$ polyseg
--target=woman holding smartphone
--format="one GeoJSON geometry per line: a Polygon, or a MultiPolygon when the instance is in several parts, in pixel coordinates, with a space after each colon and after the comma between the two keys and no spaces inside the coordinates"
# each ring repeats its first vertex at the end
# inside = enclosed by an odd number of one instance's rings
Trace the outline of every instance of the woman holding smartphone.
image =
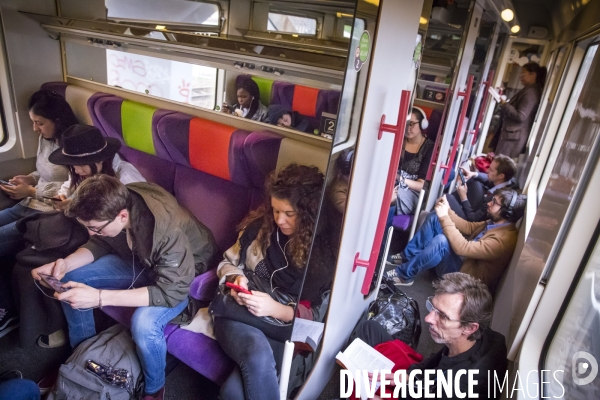
{"type": "Polygon", "coordinates": [[[49,155],[58,148],[62,142],[62,134],[70,126],[78,122],[70,107],[63,97],[53,92],[42,90],[32,94],[28,104],[29,115],[33,123],[33,130],[39,134],[39,143],[36,162],[36,171],[26,175],[18,175],[9,180],[10,185],[0,185],[0,189],[13,200],[22,200],[21,202],[9,208],[0,211],[0,256],[14,251],[22,244],[21,236],[16,227],[16,221],[34,213],[53,210],[52,201],[46,197],[55,197],[60,186],[68,177],[68,171],[65,167],[52,164],[48,159],[49,155]]]}
{"type": "Polygon", "coordinates": [[[232,106],[228,106],[225,102],[221,108],[221,112],[260,122],[268,122],[268,109],[260,100],[260,91],[256,82],[249,77],[245,77],[236,85],[236,94],[238,103],[232,106]]]}
{"type": "MultiPolygon", "coordinates": [[[[323,299],[331,283],[333,275],[334,259],[331,235],[315,226],[324,181],[324,177],[317,168],[292,164],[276,174],[271,175],[266,181],[266,199],[260,208],[250,213],[240,225],[241,230],[236,244],[226,251],[224,260],[220,263],[217,271],[222,289],[229,282],[251,291],[252,295],[228,289],[235,302],[246,309],[249,318],[268,319],[275,325],[278,321],[283,324],[290,323],[295,316],[313,320],[321,320],[324,314],[323,299]],[[304,288],[302,283],[314,231],[317,230],[304,288]],[[262,285],[269,293],[253,289],[262,285]],[[302,287],[301,303],[295,308],[302,287]],[[286,296],[292,300],[282,302],[281,298],[286,296]]],[[[218,315],[211,306],[214,322],[214,333],[225,353],[235,361],[237,366],[221,388],[221,398],[259,398],[270,399],[279,398],[277,376],[283,352],[284,342],[269,337],[270,333],[255,327],[261,325],[246,323],[218,315]]]]}

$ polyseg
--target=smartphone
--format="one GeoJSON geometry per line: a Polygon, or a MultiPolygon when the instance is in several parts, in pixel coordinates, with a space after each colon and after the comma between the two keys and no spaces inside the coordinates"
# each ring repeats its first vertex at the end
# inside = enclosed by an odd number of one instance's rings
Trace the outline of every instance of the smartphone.
{"type": "Polygon", "coordinates": [[[47,199],[53,201],[62,201],[62,199],[60,198],[55,197],[41,196],[45,199],[47,199]]]}
{"type": "Polygon", "coordinates": [[[459,176],[462,183],[462,185],[466,185],[466,180],[464,175],[461,169],[459,167],[458,172],[459,176]]]}
{"type": "Polygon", "coordinates": [[[9,182],[4,180],[0,180],[0,184],[8,186],[15,186],[15,185],[9,182]]]}
{"type": "Polygon", "coordinates": [[[62,282],[61,282],[53,276],[51,275],[43,274],[39,273],[41,274],[38,274],[42,280],[58,293],[63,293],[65,292],[70,288],[62,287],[62,282]]]}
{"type": "Polygon", "coordinates": [[[238,285],[228,282],[226,282],[225,285],[231,289],[233,289],[239,292],[251,295],[253,294],[248,290],[238,285]]]}

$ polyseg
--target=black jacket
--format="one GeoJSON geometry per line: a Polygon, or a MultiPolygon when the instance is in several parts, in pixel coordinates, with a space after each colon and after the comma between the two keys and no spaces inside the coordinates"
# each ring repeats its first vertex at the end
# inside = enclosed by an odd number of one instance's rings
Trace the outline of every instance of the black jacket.
{"type": "MultiPolygon", "coordinates": [[[[487,329],[471,349],[454,357],[447,357],[448,350],[446,346],[432,357],[419,364],[411,366],[410,371],[417,369],[423,370],[430,369],[437,370],[452,371],[452,381],[459,370],[479,370],[478,374],[474,375],[474,379],[478,381],[473,391],[478,394],[480,399],[495,399],[500,397],[500,392],[497,387],[494,392],[494,372],[498,378],[498,382],[502,382],[507,368],[507,350],[504,336],[497,332],[487,329]],[[490,378],[488,382],[488,373],[490,378]]],[[[468,374],[460,376],[460,392],[468,394],[468,374]]],[[[441,399],[453,399],[459,397],[447,397],[443,395],[441,399]]],[[[431,389],[437,394],[435,383],[431,389]]],[[[454,394],[458,393],[453,386],[454,394]]]]}

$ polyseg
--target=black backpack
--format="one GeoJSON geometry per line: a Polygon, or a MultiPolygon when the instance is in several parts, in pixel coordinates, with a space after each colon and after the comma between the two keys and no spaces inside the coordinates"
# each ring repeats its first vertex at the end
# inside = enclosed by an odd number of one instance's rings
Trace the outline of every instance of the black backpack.
{"type": "Polygon", "coordinates": [[[421,332],[421,325],[419,307],[416,301],[409,297],[395,286],[392,281],[384,276],[382,281],[377,299],[369,305],[367,318],[375,321],[382,325],[391,336],[395,339],[401,340],[415,349],[417,348],[421,332]]]}

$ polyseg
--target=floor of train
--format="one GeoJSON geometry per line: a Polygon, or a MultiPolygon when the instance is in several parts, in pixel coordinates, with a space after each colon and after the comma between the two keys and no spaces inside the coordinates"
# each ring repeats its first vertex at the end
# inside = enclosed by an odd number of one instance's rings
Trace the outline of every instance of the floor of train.
{"type": "MultiPolygon", "coordinates": [[[[67,359],[71,353],[69,345],[53,349],[45,349],[38,346],[34,346],[28,349],[19,349],[18,344],[18,328],[0,339],[0,372],[13,369],[19,369],[23,374],[24,378],[38,381],[51,372],[57,370],[61,363],[67,359]]],[[[219,387],[180,361],[175,368],[168,374],[166,385],[166,400],[213,400],[218,398],[219,387]]]]}

